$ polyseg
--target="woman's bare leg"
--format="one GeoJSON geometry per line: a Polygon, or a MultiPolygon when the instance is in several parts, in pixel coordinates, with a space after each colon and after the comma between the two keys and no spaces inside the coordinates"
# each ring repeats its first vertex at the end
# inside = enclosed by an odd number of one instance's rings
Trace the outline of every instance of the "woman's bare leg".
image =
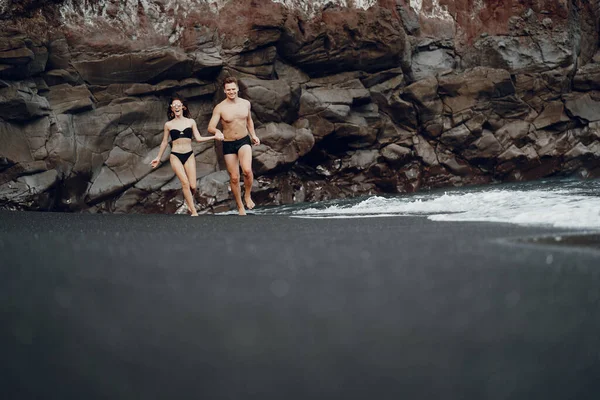
{"type": "Polygon", "coordinates": [[[196,216],[198,215],[196,210],[190,188],[190,183],[186,174],[185,168],[179,159],[175,156],[171,154],[170,159],[171,165],[173,170],[180,181],[181,182],[183,194],[185,201],[192,216],[196,216]]]}
{"type": "Polygon", "coordinates": [[[185,172],[189,182],[192,199],[195,199],[196,188],[197,184],[196,163],[194,155],[191,155],[188,159],[184,165],[185,172]]]}

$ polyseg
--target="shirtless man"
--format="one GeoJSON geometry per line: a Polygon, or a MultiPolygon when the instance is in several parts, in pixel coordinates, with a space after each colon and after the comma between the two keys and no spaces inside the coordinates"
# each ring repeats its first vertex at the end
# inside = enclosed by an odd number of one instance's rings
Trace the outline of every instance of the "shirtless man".
{"type": "Polygon", "coordinates": [[[235,77],[227,77],[224,81],[224,91],[227,97],[215,107],[207,131],[213,135],[221,133],[224,137],[223,146],[223,152],[226,165],[230,178],[230,186],[235,198],[238,209],[239,215],[247,215],[241,198],[240,179],[240,165],[244,176],[244,200],[248,209],[254,208],[255,204],[251,198],[251,190],[253,181],[252,162],[252,150],[251,145],[259,145],[261,140],[255,135],[254,125],[251,115],[251,107],[249,101],[238,97],[239,88],[235,77]],[[222,132],[216,127],[220,121],[223,129],[222,132]]]}

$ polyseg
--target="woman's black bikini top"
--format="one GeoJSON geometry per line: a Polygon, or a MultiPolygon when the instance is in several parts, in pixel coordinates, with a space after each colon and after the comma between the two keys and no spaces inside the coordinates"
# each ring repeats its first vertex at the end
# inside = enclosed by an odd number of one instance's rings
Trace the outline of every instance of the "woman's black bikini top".
{"type": "Polygon", "coordinates": [[[171,129],[170,132],[170,136],[172,141],[183,138],[187,138],[192,139],[192,135],[193,131],[192,132],[192,127],[188,127],[181,131],[177,129],[171,129]]]}

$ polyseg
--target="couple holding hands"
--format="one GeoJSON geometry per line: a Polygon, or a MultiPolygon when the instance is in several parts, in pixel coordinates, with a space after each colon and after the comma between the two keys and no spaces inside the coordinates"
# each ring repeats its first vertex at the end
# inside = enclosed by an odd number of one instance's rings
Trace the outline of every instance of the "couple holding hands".
{"type": "Polygon", "coordinates": [[[236,77],[227,77],[223,84],[226,98],[215,107],[207,131],[214,136],[208,137],[202,137],[199,132],[196,123],[190,116],[189,110],[183,99],[178,97],[171,98],[167,112],[169,120],[164,124],[164,133],[159,152],[157,157],[151,161],[151,167],[156,169],[171,137],[171,144],[170,163],[175,173],[181,182],[184,198],[192,216],[198,216],[194,203],[194,196],[196,189],[196,165],[191,143],[194,137],[198,143],[213,140],[223,140],[223,155],[230,178],[230,186],[235,198],[239,215],[246,215],[244,204],[242,201],[240,183],[240,166],[244,177],[244,201],[247,208],[252,209],[255,205],[251,198],[251,191],[253,180],[252,165],[252,150],[251,146],[261,144],[255,133],[249,101],[238,97],[239,88],[236,77]],[[216,128],[220,121],[222,125],[223,132],[216,128]]]}

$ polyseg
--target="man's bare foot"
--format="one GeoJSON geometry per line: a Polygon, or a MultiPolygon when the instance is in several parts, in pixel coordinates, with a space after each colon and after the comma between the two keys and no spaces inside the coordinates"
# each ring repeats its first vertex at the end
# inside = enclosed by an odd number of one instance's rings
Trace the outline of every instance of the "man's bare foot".
{"type": "Polygon", "coordinates": [[[196,213],[195,214],[191,214],[192,217],[197,217],[200,215],[196,213]]]}
{"type": "Polygon", "coordinates": [[[246,214],[246,213],[244,208],[241,208],[239,209],[238,210],[240,216],[245,216],[246,214]]]}
{"type": "Polygon", "coordinates": [[[249,196],[247,197],[245,197],[245,202],[248,209],[251,210],[255,207],[255,204],[249,196]]]}

